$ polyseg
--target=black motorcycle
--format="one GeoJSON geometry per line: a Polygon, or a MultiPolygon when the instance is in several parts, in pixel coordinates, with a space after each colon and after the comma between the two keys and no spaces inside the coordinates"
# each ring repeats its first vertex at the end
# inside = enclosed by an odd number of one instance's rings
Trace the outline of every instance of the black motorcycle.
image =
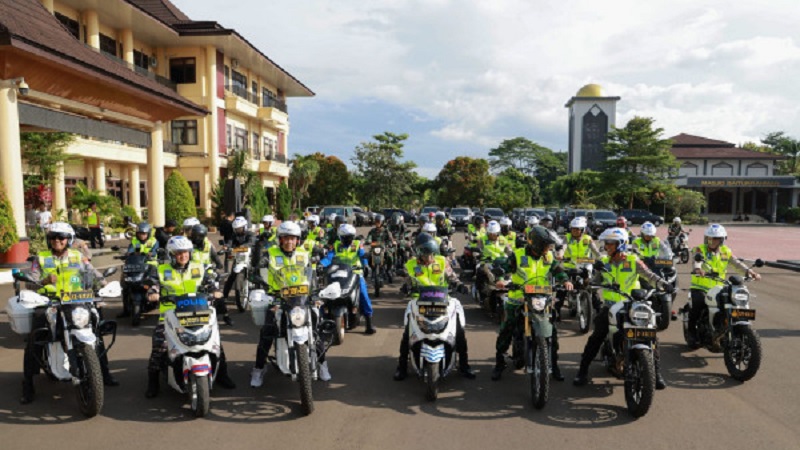
{"type": "Polygon", "coordinates": [[[324,319],[328,319],[334,322],[336,327],[332,345],[339,345],[344,342],[346,331],[351,330],[360,325],[361,317],[359,306],[360,292],[360,283],[359,278],[350,265],[335,257],[329,267],[325,270],[324,277],[325,287],[319,293],[319,297],[324,303],[320,309],[324,319]]]}
{"type": "Polygon", "coordinates": [[[507,275],[509,270],[507,257],[500,257],[491,262],[485,262],[482,264],[491,264],[490,272],[492,276],[488,279],[481,279],[483,285],[488,284],[490,291],[490,295],[485,299],[476,285],[473,285],[473,295],[479,304],[493,319],[496,324],[500,324],[503,319],[503,313],[504,297],[508,292],[508,287],[496,287],[496,281],[502,278],[511,278],[507,275]]]}
{"type": "Polygon", "coordinates": [[[686,232],[682,232],[676,236],[669,237],[668,239],[670,243],[671,249],[674,255],[677,255],[681,263],[686,264],[689,260],[689,255],[688,240],[689,234],[686,232]]]}
{"type": "MultiPolygon", "coordinates": [[[[662,331],[668,328],[670,322],[671,316],[672,305],[677,295],[677,272],[674,267],[675,258],[673,253],[669,246],[666,242],[662,242],[657,256],[641,258],[651,270],[665,281],[665,283],[671,285],[673,289],[671,294],[664,292],[659,292],[654,295],[652,299],[652,306],[657,314],[656,321],[658,330],[662,331]]],[[[643,282],[643,288],[650,288],[647,282],[643,282]]]]}
{"type": "Polygon", "coordinates": [[[143,283],[149,264],[152,260],[147,254],[136,252],[125,254],[113,258],[123,260],[124,264],[122,268],[123,274],[121,278],[122,294],[122,300],[125,307],[131,314],[131,325],[135,327],[139,326],[143,314],[154,308],[155,303],[147,301],[147,288],[143,283]]]}

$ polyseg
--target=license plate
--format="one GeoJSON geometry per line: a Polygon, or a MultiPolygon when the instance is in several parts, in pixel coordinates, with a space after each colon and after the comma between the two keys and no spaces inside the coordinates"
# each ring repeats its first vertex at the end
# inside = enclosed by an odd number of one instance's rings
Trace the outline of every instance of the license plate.
{"type": "Polygon", "coordinates": [[[447,305],[441,305],[427,306],[419,305],[419,313],[426,316],[440,316],[446,314],[447,309],[447,305]]]}
{"type": "Polygon", "coordinates": [[[234,248],[233,251],[235,253],[245,253],[249,251],[250,249],[247,247],[237,247],[239,248],[234,248]]]}
{"type": "Polygon", "coordinates": [[[655,259],[654,262],[655,265],[661,267],[669,267],[673,266],[673,260],[671,259],[655,259]]]}
{"type": "Polygon", "coordinates": [[[189,326],[198,326],[208,324],[210,320],[210,315],[201,315],[199,316],[192,316],[180,317],[178,320],[180,326],[188,327],[189,326]]]}
{"type": "Polygon", "coordinates": [[[736,319],[756,320],[756,310],[752,309],[733,309],[731,312],[731,316],[736,319]]]}
{"type": "Polygon", "coordinates": [[[77,291],[64,294],[62,298],[62,302],[66,303],[73,302],[78,302],[82,301],[93,300],[95,296],[94,295],[93,291],[88,290],[86,291],[77,291]]]}
{"type": "Polygon", "coordinates": [[[144,266],[136,264],[138,265],[124,265],[123,268],[123,272],[139,272],[144,270],[144,266]]]}
{"type": "Polygon", "coordinates": [[[595,263],[595,259],[591,258],[577,258],[576,261],[577,264],[593,264],[595,263]]]}
{"type": "Polygon", "coordinates": [[[628,339],[641,340],[656,340],[656,330],[650,329],[644,329],[632,328],[627,330],[626,334],[628,339]]]}
{"type": "Polygon", "coordinates": [[[302,295],[308,295],[309,291],[308,285],[300,285],[298,286],[285,287],[281,289],[281,296],[285,298],[286,297],[294,297],[302,295]]]}
{"type": "Polygon", "coordinates": [[[548,295],[552,294],[552,286],[544,286],[524,285],[524,292],[527,294],[541,294],[548,295]]]}

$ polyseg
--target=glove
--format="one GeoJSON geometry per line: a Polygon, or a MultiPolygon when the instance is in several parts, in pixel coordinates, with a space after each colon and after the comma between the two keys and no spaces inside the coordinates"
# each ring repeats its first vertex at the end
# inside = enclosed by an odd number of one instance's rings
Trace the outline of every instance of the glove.
{"type": "Polygon", "coordinates": [[[674,291],[674,287],[670,284],[662,283],[662,288],[664,292],[668,294],[672,294],[674,291]]]}
{"type": "Polygon", "coordinates": [[[460,283],[457,288],[457,292],[458,292],[465,295],[469,294],[469,289],[467,285],[463,283],[460,283]]]}
{"type": "Polygon", "coordinates": [[[149,293],[147,297],[149,302],[155,302],[159,300],[159,294],[157,293],[149,293]]]}

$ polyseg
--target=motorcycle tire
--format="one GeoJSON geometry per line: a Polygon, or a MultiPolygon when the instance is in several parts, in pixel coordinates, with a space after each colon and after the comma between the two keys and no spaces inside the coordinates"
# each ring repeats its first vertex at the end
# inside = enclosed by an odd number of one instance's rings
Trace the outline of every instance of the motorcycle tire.
{"type": "MultiPolygon", "coordinates": [[[[393,282],[393,278],[392,269],[387,269],[386,272],[386,276],[388,284],[392,284],[393,282]]],[[[390,265],[389,267],[391,267],[390,265]]]]}
{"type": "Polygon", "coordinates": [[[310,415],[314,410],[314,405],[312,392],[311,375],[308,344],[306,343],[303,344],[295,343],[295,350],[297,357],[297,368],[298,366],[297,380],[300,387],[300,395],[302,410],[305,415],[310,415]]]}
{"type": "Polygon", "coordinates": [[[656,322],[657,330],[660,331],[666,330],[669,326],[671,319],[671,301],[658,300],[659,306],[658,311],[655,311],[661,314],[656,317],[656,322]]]}
{"type": "Polygon", "coordinates": [[[681,263],[685,264],[688,263],[689,259],[689,250],[687,249],[683,249],[680,253],[680,259],[681,263]]]}
{"type": "Polygon", "coordinates": [[[425,361],[425,367],[424,369],[426,381],[426,399],[429,401],[436,401],[438,397],[439,370],[440,368],[439,363],[433,364],[425,361]]]}
{"type": "MultiPolygon", "coordinates": [[[[700,345],[690,334],[688,326],[688,319],[691,308],[690,303],[687,303],[681,311],[683,327],[682,326],[683,332],[684,340],[687,346],[690,350],[694,350],[699,349],[700,345]]],[[[706,314],[703,314],[699,320],[708,320],[706,314]]]]}
{"type": "Polygon", "coordinates": [[[733,340],[726,343],[724,347],[724,359],[726,367],[731,377],[742,382],[752,379],[756,374],[760,367],[762,356],[762,348],[759,336],[755,330],[748,326],[744,325],[734,326],[732,333],[733,340]]]}
{"type": "Polygon", "coordinates": [[[545,339],[540,337],[536,337],[530,340],[530,348],[528,354],[528,374],[530,388],[531,402],[531,406],[536,409],[542,409],[546,404],[549,398],[550,364],[550,356],[549,345],[545,339]]]}
{"type": "Polygon", "coordinates": [[[235,294],[235,299],[237,308],[240,313],[245,311],[247,307],[249,299],[248,298],[247,285],[247,280],[245,276],[245,272],[243,271],[236,275],[236,279],[234,284],[235,294]]]}
{"type": "Polygon", "coordinates": [[[586,291],[582,291],[578,296],[577,300],[580,305],[580,311],[578,315],[578,320],[579,330],[582,335],[588,333],[591,327],[593,316],[593,309],[592,305],[591,294],[586,291]]]}
{"type": "Polygon", "coordinates": [[[200,418],[208,415],[210,408],[210,385],[208,377],[197,377],[194,373],[189,373],[189,383],[187,387],[188,396],[189,403],[194,417],[200,418]]]}
{"type": "Polygon", "coordinates": [[[80,382],[76,387],[76,392],[80,410],[83,415],[87,417],[93,417],[99,414],[103,406],[104,400],[104,387],[100,363],[98,356],[94,348],[85,344],[79,343],[76,347],[76,354],[77,371],[80,382]]]}
{"type": "Polygon", "coordinates": [[[376,275],[373,281],[375,292],[374,291],[374,295],[375,299],[380,297],[381,288],[380,283],[380,279],[378,275],[376,275]]]}
{"type": "Polygon", "coordinates": [[[132,327],[137,327],[140,325],[142,312],[141,304],[137,300],[132,304],[131,319],[131,323],[132,327]]]}
{"type": "Polygon", "coordinates": [[[334,318],[334,322],[336,326],[336,332],[333,337],[333,341],[332,345],[340,345],[344,343],[347,326],[347,319],[344,314],[334,318]]]}
{"type": "Polygon", "coordinates": [[[630,366],[626,369],[633,373],[625,373],[625,396],[627,408],[629,412],[635,419],[643,416],[648,412],[653,400],[655,389],[655,369],[652,351],[641,349],[631,349],[630,366]]]}

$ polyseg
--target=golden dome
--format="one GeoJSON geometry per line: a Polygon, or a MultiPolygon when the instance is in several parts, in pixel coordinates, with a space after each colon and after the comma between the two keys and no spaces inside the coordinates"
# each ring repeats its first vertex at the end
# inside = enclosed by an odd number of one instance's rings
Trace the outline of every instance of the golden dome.
{"type": "Polygon", "coordinates": [[[605,97],[605,93],[601,85],[595,84],[588,84],[584,86],[577,92],[576,97],[605,97]]]}

